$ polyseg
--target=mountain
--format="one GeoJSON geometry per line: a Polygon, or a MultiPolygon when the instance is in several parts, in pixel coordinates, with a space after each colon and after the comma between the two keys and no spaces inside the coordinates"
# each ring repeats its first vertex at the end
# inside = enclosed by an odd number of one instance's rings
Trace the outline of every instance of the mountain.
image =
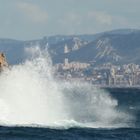
{"type": "MultiPolygon", "coordinates": [[[[68,58],[71,61],[79,61],[83,62],[96,61],[97,64],[107,63],[109,62],[115,64],[120,64],[135,63],[140,64],[140,30],[130,30],[126,29],[128,30],[119,30],[102,33],[97,36],[91,35],[90,38],[93,37],[93,40],[89,40],[85,43],[82,43],[78,50],[72,51],[71,47],[74,47],[68,43],[73,41],[71,40],[70,42],[70,40],[63,42],[62,43],[60,48],[64,50],[64,44],[68,44],[67,45],[70,51],[67,53],[63,53],[61,50],[61,54],[57,49],[58,46],[54,49],[53,47],[53,52],[55,52],[53,56],[53,58],[54,62],[58,63],[59,62],[63,62],[64,58],[68,58]]],[[[82,40],[79,36],[79,38],[82,42],[82,40]]]]}
{"type": "Polygon", "coordinates": [[[9,39],[0,39],[0,51],[4,52],[5,53],[10,64],[17,64],[22,62],[26,59],[25,49],[33,46],[38,45],[42,48],[47,47],[50,54],[54,63],[62,63],[66,57],[70,60],[68,61],[74,61],[87,62],[94,61],[97,65],[100,64],[106,63],[121,64],[133,63],[140,64],[140,30],[132,29],[118,29],[120,30],[115,30],[96,34],[90,35],[71,35],[67,36],[63,35],[60,35],[45,37],[42,39],[27,41],[21,41],[9,39]]]}

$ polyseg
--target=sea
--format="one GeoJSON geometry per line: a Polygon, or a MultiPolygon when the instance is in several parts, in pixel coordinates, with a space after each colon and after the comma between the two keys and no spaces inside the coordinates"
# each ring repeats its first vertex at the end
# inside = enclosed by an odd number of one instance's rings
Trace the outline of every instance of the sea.
{"type": "Polygon", "coordinates": [[[78,81],[70,82],[56,78],[55,71],[52,65],[51,58],[46,50],[42,50],[37,46],[25,50],[28,56],[25,62],[17,65],[11,66],[0,74],[0,140],[140,140],[140,88],[136,87],[132,87],[102,88],[96,87],[89,83],[78,81]]]}
{"type": "MultiPolygon", "coordinates": [[[[122,108],[122,107],[129,112],[135,114],[136,119],[133,123],[133,127],[127,127],[123,126],[114,128],[101,128],[82,127],[74,126],[76,127],[64,128],[53,128],[37,126],[28,127],[24,126],[13,126],[9,127],[7,126],[0,126],[0,140],[140,140],[140,93],[140,89],[138,88],[110,88],[112,89],[107,89],[114,98],[118,100],[118,108],[122,108]]],[[[133,122],[129,122],[127,123],[131,123],[133,122]]]]}

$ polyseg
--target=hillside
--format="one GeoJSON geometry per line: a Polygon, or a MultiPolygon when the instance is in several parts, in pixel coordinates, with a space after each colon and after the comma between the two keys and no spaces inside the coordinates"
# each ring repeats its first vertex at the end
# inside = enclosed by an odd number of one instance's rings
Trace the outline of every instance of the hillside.
{"type": "Polygon", "coordinates": [[[26,58],[24,50],[28,47],[32,47],[38,44],[43,48],[47,46],[52,58],[53,62],[56,63],[62,63],[64,60],[64,58],[69,58],[70,61],[77,61],[84,62],[95,61],[97,65],[98,64],[106,63],[108,62],[116,64],[135,63],[140,64],[140,30],[123,29],[121,30],[116,30],[97,34],[93,35],[73,35],[69,36],[61,35],[52,36],[41,39],[29,41],[22,41],[7,39],[0,39],[0,51],[4,52],[5,53],[10,64],[14,64],[21,63],[26,58]],[[64,48],[66,48],[68,52],[64,53],[64,52],[64,48]]]}

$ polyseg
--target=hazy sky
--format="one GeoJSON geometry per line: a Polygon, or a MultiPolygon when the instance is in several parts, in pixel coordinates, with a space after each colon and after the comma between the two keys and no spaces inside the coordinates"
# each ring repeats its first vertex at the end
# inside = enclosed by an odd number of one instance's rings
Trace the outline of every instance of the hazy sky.
{"type": "Polygon", "coordinates": [[[25,40],[26,39],[34,39],[41,38],[44,36],[59,34],[90,34],[104,31],[109,30],[121,28],[140,28],[140,0],[0,0],[0,38],[9,38],[25,40]]]}

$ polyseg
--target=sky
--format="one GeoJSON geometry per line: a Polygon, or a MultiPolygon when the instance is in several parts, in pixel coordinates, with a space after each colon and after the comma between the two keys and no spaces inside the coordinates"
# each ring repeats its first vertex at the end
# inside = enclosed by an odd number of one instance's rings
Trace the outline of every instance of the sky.
{"type": "Polygon", "coordinates": [[[0,38],[9,38],[13,39],[24,40],[39,39],[45,37],[43,36],[58,35],[87,34],[93,34],[110,30],[126,28],[136,29],[140,29],[140,0],[0,0],[0,38]]]}

